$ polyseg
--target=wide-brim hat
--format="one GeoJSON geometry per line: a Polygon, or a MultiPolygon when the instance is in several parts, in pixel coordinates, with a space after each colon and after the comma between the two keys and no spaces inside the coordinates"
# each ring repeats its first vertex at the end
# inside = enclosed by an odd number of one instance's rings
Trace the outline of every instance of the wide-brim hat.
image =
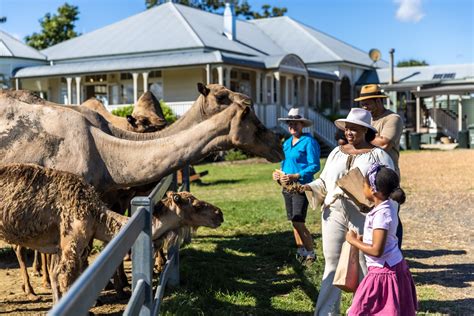
{"type": "Polygon", "coordinates": [[[376,84],[372,84],[368,85],[365,85],[361,88],[361,92],[359,97],[353,100],[357,102],[362,101],[367,99],[380,98],[388,98],[388,96],[384,94],[381,90],[380,86],[376,84]]]}
{"type": "Polygon", "coordinates": [[[336,126],[337,127],[342,130],[346,129],[345,128],[346,123],[350,123],[362,126],[367,128],[370,129],[376,133],[378,131],[371,125],[372,117],[372,116],[370,112],[364,109],[360,108],[352,108],[351,110],[345,119],[339,119],[334,122],[336,126]]]}
{"type": "Polygon", "coordinates": [[[294,121],[292,122],[302,122],[302,123],[304,127],[308,127],[312,125],[313,123],[312,121],[303,117],[300,113],[299,108],[291,108],[288,113],[288,116],[284,118],[278,118],[278,120],[283,122],[286,123],[294,121]]]}

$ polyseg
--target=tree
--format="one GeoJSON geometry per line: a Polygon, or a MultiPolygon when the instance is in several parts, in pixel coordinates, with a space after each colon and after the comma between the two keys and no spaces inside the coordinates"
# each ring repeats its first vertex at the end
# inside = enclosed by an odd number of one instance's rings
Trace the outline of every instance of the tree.
{"type": "Polygon", "coordinates": [[[31,35],[25,37],[26,44],[37,49],[44,49],[64,41],[75,37],[81,34],[74,31],[74,22],[78,20],[79,11],[77,6],[70,5],[67,3],[59,7],[56,14],[47,13],[43,18],[39,20],[42,30],[39,34],[35,32],[31,35]]]}
{"type": "MultiPolygon", "coordinates": [[[[287,12],[287,8],[283,7],[272,7],[267,4],[261,6],[263,11],[261,14],[260,12],[251,10],[251,7],[247,0],[229,0],[233,2],[236,16],[242,16],[247,19],[256,19],[280,16],[282,16],[287,12]]],[[[223,0],[202,0],[198,1],[194,0],[175,0],[174,2],[193,7],[210,12],[219,13],[224,8],[227,1],[223,0]]],[[[147,9],[166,2],[166,0],[145,0],[146,5],[147,9]]]]}
{"type": "Polygon", "coordinates": [[[424,60],[420,60],[410,59],[408,60],[404,60],[400,61],[397,63],[397,67],[405,67],[422,66],[426,66],[430,65],[424,60]]]}

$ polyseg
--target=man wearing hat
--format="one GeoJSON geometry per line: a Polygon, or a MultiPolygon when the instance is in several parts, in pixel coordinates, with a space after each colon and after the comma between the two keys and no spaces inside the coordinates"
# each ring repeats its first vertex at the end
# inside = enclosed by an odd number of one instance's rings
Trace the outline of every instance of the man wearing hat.
{"type": "MultiPolygon", "coordinates": [[[[301,184],[306,184],[313,181],[313,175],[320,170],[320,148],[318,142],[308,133],[303,133],[303,128],[311,126],[312,122],[301,115],[298,108],[291,108],[286,118],[279,118],[279,120],[288,124],[288,130],[291,135],[283,144],[283,149],[285,157],[281,164],[281,170],[276,170],[273,174],[273,179],[285,183],[297,182],[301,184]]],[[[297,247],[297,258],[306,263],[312,263],[315,259],[312,236],[305,225],[305,221],[308,207],[308,201],[304,193],[293,192],[289,192],[283,189],[282,193],[284,198],[287,213],[287,217],[292,223],[294,235],[297,247]]]]}
{"type": "Polygon", "coordinates": [[[385,150],[391,157],[394,163],[396,172],[400,177],[399,163],[400,140],[403,130],[403,122],[400,116],[384,107],[383,100],[387,98],[387,96],[381,92],[380,87],[375,84],[362,86],[360,97],[353,100],[360,103],[360,107],[371,112],[372,116],[372,126],[377,130],[377,134],[375,138],[371,143],[385,150]]]}
{"type": "MultiPolygon", "coordinates": [[[[384,99],[389,98],[381,90],[379,85],[372,84],[362,86],[360,97],[353,100],[360,103],[360,107],[371,112],[372,116],[372,125],[377,131],[376,138],[370,143],[385,150],[390,156],[394,163],[395,170],[400,177],[399,160],[400,140],[403,130],[403,121],[399,115],[385,108],[383,102],[384,99]]],[[[399,224],[397,228],[397,235],[399,244],[399,248],[401,248],[403,233],[403,228],[399,217],[399,224]]]]}

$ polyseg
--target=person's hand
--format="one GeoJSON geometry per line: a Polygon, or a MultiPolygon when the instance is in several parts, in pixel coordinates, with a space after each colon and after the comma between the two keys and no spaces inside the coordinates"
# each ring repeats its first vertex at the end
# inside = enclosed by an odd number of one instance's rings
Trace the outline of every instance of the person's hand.
{"type": "Polygon", "coordinates": [[[283,174],[285,175],[280,175],[280,180],[285,183],[292,182],[296,182],[299,178],[300,177],[299,174],[283,174]]]}
{"type": "Polygon", "coordinates": [[[272,175],[273,179],[273,180],[277,181],[281,179],[280,175],[282,174],[278,171],[274,171],[272,175]]]}
{"type": "Polygon", "coordinates": [[[351,245],[354,241],[358,240],[361,240],[362,236],[357,234],[355,231],[351,230],[349,230],[346,234],[346,241],[350,243],[351,245]]]}

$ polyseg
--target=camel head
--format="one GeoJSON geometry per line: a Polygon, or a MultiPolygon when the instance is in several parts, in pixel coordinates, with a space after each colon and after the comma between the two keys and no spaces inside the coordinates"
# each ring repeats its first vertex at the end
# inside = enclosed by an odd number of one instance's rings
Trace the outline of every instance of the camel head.
{"type": "Polygon", "coordinates": [[[235,104],[236,112],[232,118],[231,127],[229,134],[231,140],[232,146],[255,155],[265,158],[271,162],[280,162],[284,157],[281,141],[277,135],[268,129],[261,123],[251,105],[241,104],[235,104]]]}
{"type": "Polygon", "coordinates": [[[127,120],[131,126],[131,130],[135,132],[142,133],[154,132],[162,129],[166,127],[167,125],[160,103],[153,94],[149,90],[141,96],[135,105],[133,111],[131,115],[127,115],[127,120]]]}
{"type": "Polygon", "coordinates": [[[222,85],[218,84],[211,84],[205,85],[201,83],[197,83],[197,88],[201,95],[198,99],[198,102],[200,102],[202,119],[207,119],[216,114],[220,112],[234,103],[243,103],[249,105],[253,105],[252,100],[247,96],[243,94],[231,91],[222,85]]]}
{"type": "Polygon", "coordinates": [[[163,203],[179,217],[181,225],[186,226],[191,226],[195,227],[202,226],[216,228],[220,226],[224,220],[222,211],[217,207],[204,201],[198,199],[188,192],[168,192],[166,199],[168,201],[163,203]]]}

